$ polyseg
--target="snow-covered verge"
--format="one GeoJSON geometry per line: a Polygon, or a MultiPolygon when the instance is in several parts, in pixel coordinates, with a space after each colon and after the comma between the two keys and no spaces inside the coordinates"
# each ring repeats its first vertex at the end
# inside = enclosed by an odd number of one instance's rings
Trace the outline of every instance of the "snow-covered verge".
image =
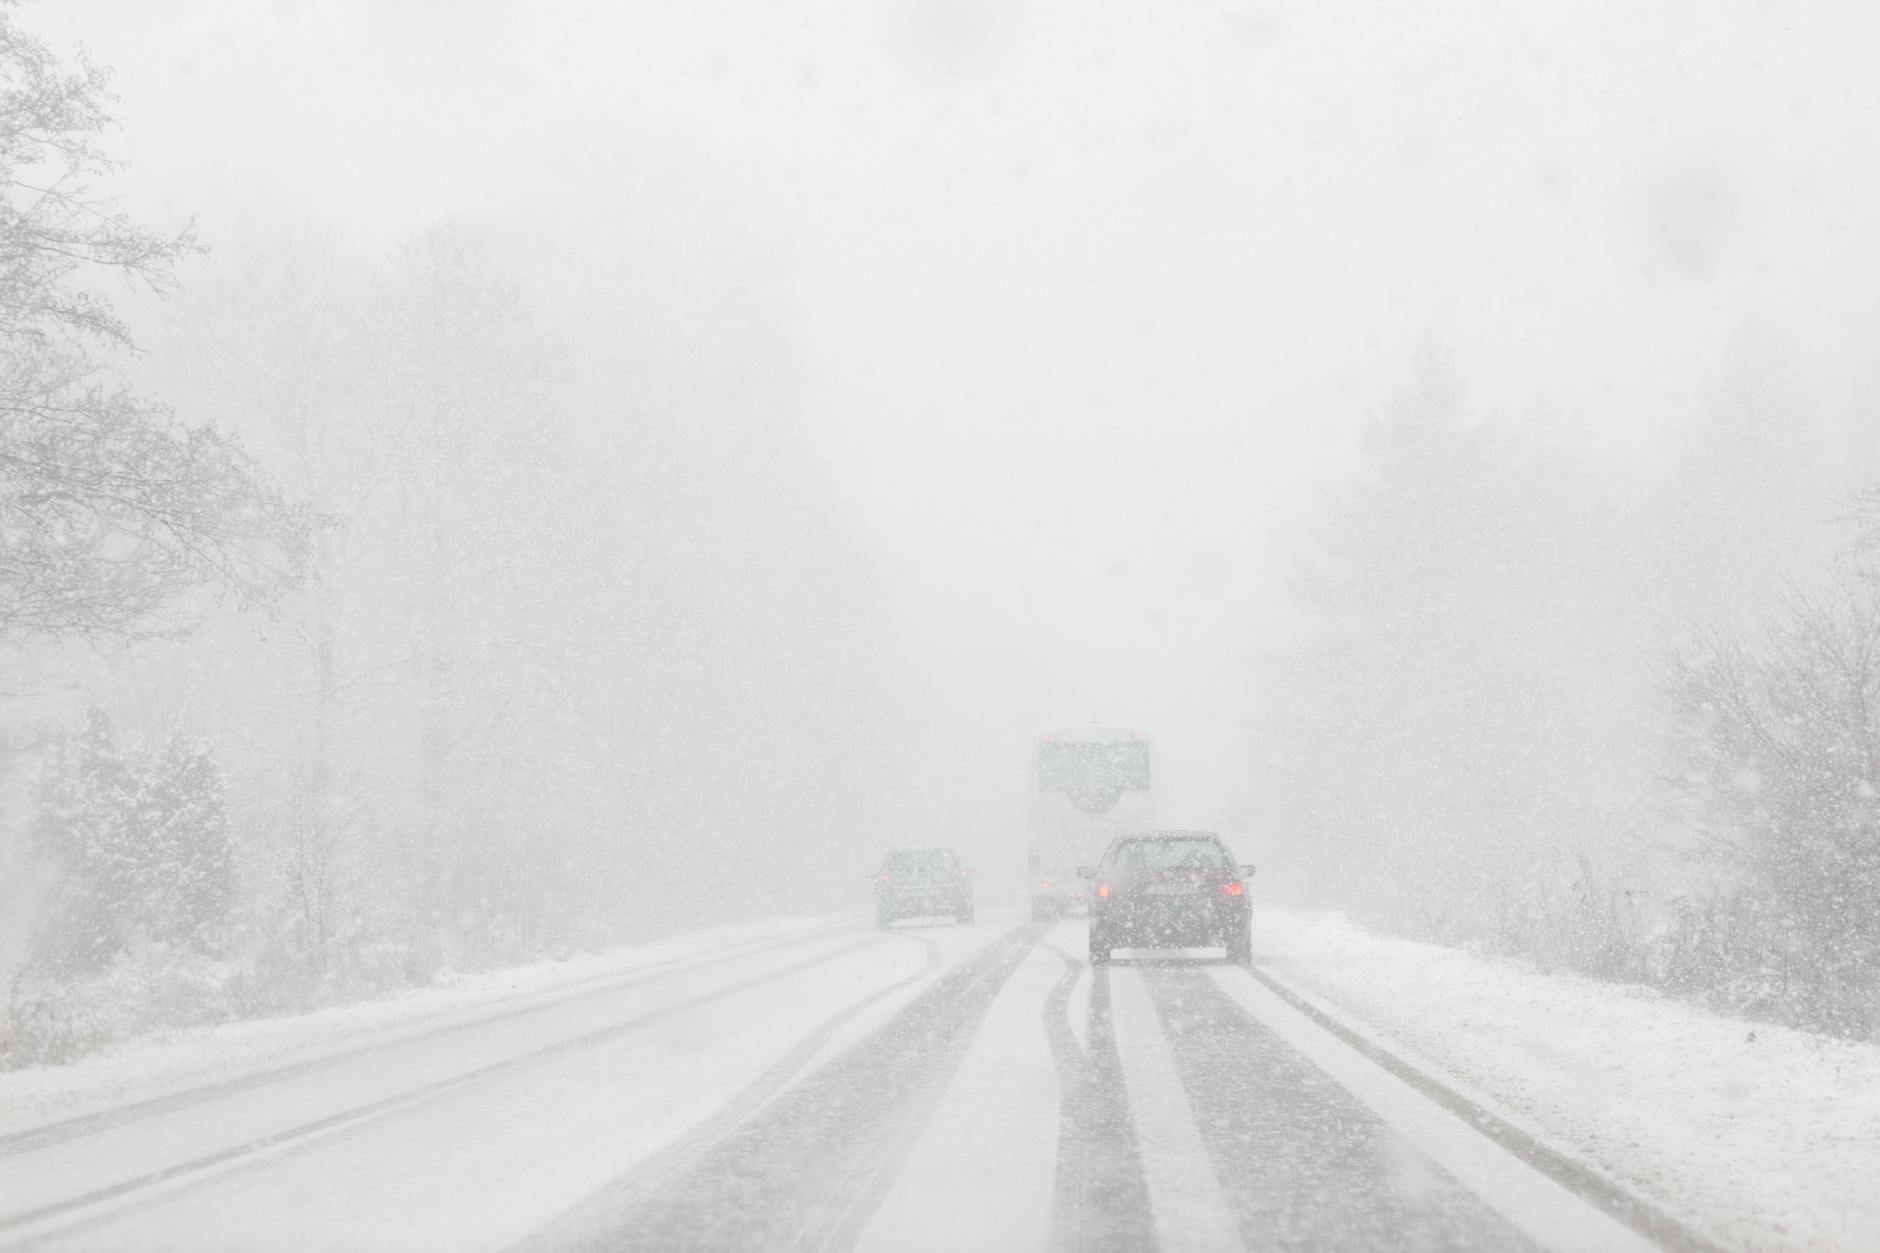
{"type": "Polygon", "coordinates": [[[432,986],[408,990],[388,998],[331,1007],[299,1015],[239,1021],[151,1035],[116,1044],[72,1064],[0,1071],[0,1135],[253,1074],[452,1026],[661,967],[765,941],[842,925],[847,915],[808,918],[770,918],[704,929],[656,942],[476,974],[444,973],[432,986]]]}
{"type": "Polygon", "coordinates": [[[1537,972],[1524,963],[1366,933],[1337,915],[1311,915],[1269,907],[1256,912],[1256,961],[1283,981],[1363,1024],[1390,1049],[1549,1143],[1668,1210],[1725,1245],[1750,1249],[1880,1249],[1880,1046],[1724,1018],[1642,988],[1537,972]]]}

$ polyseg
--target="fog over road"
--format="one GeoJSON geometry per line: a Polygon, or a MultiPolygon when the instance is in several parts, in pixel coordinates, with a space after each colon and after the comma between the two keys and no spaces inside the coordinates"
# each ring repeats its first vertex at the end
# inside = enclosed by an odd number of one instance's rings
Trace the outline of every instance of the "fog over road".
{"type": "Polygon", "coordinates": [[[1082,920],[1040,924],[992,916],[982,926],[875,929],[827,921],[457,1025],[0,1139],[0,1246],[41,1249],[436,1247],[545,1250],[619,1248],[1650,1248],[1642,1237],[1536,1171],[1341,1042],[1240,967],[1159,956],[1092,969],[1082,920]]]}

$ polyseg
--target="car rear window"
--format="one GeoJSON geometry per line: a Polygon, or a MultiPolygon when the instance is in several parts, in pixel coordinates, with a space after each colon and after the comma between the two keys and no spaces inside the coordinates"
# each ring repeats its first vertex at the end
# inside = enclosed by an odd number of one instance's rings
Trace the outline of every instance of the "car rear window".
{"type": "Polygon", "coordinates": [[[937,870],[950,869],[956,859],[953,853],[946,849],[912,849],[889,852],[884,867],[891,872],[908,872],[918,870],[937,870]]]}
{"type": "Polygon", "coordinates": [[[1123,843],[1115,850],[1113,866],[1122,870],[1183,868],[1222,869],[1230,865],[1225,849],[1217,840],[1203,837],[1182,837],[1134,840],[1123,843]]]}

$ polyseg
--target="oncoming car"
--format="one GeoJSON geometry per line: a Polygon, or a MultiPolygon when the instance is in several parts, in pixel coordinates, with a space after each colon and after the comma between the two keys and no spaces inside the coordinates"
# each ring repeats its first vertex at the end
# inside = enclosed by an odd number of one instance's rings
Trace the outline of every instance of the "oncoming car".
{"type": "Polygon", "coordinates": [[[1094,964],[1108,963],[1115,948],[1155,949],[1222,946],[1231,962],[1251,965],[1250,905],[1244,880],[1254,872],[1251,865],[1238,866],[1220,836],[1208,831],[1153,831],[1118,838],[1109,845],[1098,867],[1079,867],[1080,876],[1096,880],[1090,895],[1089,960],[1094,964]]]}
{"type": "Polygon", "coordinates": [[[906,848],[888,852],[873,879],[876,922],[881,928],[900,918],[943,915],[952,917],[963,926],[974,922],[974,899],[971,872],[951,848],[906,848]]]}

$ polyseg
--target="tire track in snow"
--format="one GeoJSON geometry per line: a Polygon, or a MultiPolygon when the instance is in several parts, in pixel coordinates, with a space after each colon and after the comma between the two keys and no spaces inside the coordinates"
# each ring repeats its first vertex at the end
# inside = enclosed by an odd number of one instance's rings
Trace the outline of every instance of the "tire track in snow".
{"type": "Polygon", "coordinates": [[[633,1193],[632,1204],[546,1227],[521,1247],[594,1250],[641,1248],[716,1250],[777,1249],[850,1249],[877,1208],[952,1078],[993,1000],[1045,928],[1031,922],[1002,937],[948,972],[876,1030],[781,1094],[716,1142],[656,1191],[622,1180],[633,1193]]]}
{"type": "Polygon", "coordinates": [[[318,1119],[312,1120],[47,1205],[0,1217],[0,1241],[35,1240],[53,1232],[66,1234],[91,1222],[118,1216],[128,1207],[161,1199],[244,1168],[270,1164],[287,1155],[313,1150],[337,1136],[358,1134],[391,1117],[556,1058],[605,1043],[650,1024],[880,944],[881,935],[873,932],[851,943],[736,983],[467,1071],[318,1119]]]}
{"type": "Polygon", "coordinates": [[[1208,1155],[1249,1250],[1348,1248],[1439,1250],[1462,1248],[1531,1249],[1533,1245],[1502,1216],[1396,1134],[1376,1114],[1277,1036],[1242,1012],[1204,970],[1166,964],[1141,970],[1208,1155]]]}
{"type": "Polygon", "coordinates": [[[624,1215],[669,1193],[714,1147],[738,1132],[814,1059],[838,1030],[881,1000],[933,975],[943,960],[939,943],[923,936],[889,932],[924,945],[927,957],[922,969],[865,996],[823,1021],[785,1056],[762,1073],[720,1111],[607,1186],[512,1247],[513,1253],[584,1247],[621,1228],[624,1215]]]}
{"type": "Polygon", "coordinates": [[[1047,997],[1042,1022],[1057,1071],[1060,1107],[1058,1146],[1051,1221],[1053,1249],[1071,1253],[1116,1250],[1153,1250],[1156,1245],[1153,1215],[1124,1085],[1111,1020],[1109,970],[1096,969],[1090,995],[1088,1029],[1089,1053],[1080,1048],[1069,1021],[1069,998],[1089,964],[1047,943],[1065,965],[1065,973],[1047,997]]]}
{"type": "Polygon", "coordinates": [[[1727,1247],[1589,1165],[1545,1143],[1369,1037],[1325,1009],[1273,971],[1256,964],[1248,972],[1256,982],[1321,1029],[1415,1091],[1475,1128],[1478,1132],[1543,1175],[1652,1242],[1677,1253],[1722,1253],[1727,1247]]]}

